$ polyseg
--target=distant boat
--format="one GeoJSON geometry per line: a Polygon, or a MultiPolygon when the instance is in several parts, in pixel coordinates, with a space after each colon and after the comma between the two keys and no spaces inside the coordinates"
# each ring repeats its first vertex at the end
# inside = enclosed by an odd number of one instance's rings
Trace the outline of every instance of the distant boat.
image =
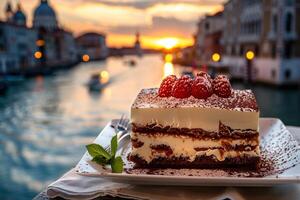
{"type": "Polygon", "coordinates": [[[87,85],[90,91],[101,91],[110,81],[109,77],[109,73],[106,71],[104,70],[99,73],[92,74],[90,79],[87,85]]]}
{"type": "Polygon", "coordinates": [[[131,66],[132,67],[136,65],[137,64],[135,60],[133,59],[129,59],[131,60],[126,60],[123,62],[127,65],[131,66]]]}
{"type": "Polygon", "coordinates": [[[136,65],[136,61],[132,59],[132,60],[129,61],[129,65],[131,66],[135,66],[136,65]]]}

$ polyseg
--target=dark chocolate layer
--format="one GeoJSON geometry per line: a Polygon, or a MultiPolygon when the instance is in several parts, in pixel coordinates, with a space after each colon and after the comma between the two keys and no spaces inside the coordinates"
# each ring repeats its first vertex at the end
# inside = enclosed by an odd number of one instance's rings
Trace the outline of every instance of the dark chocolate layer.
{"type": "Polygon", "coordinates": [[[257,131],[249,129],[240,130],[238,129],[231,129],[230,127],[226,126],[221,123],[219,125],[219,131],[217,132],[211,131],[213,132],[202,130],[204,129],[198,128],[193,129],[183,128],[175,128],[170,126],[166,126],[164,127],[160,125],[154,124],[149,124],[145,126],[138,125],[133,123],[132,126],[132,130],[133,132],[137,132],[140,134],[157,135],[161,135],[161,133],[168,135],[182,135],[191,137],[199,139],[217,139],[222,138],[243,139],[253,139],[257,138],[259,134],[257,131]]]}
{"type": "Polygon", "coordinates": [[[225,98],[219,97],[214,94],[206,99],[198,99],[191,96],[188,98],[183,98],[183,99],[172,97],[158,97],[158,88],[150,88],[146,89],[142,89],[132,106],[132,108],[165,108],[192,107],[213,108],[233,110],[252,112],[258,112],[258,106],[254,95],[251,90],[234,90],[229,98],[225,98]]]}
{"type": "MultiPolygon", "coordinates": [[[[235,151],[252,151],[257,148],[257,145],[252,146],[250,145],[237,145],[233,146],[229,143],[225,142],[222,142],[222,146],[218,147],[200,148],[193,148],[197,151],[203,151],[217,149],[221,151],[221,152],[234,150],[235,151]]],[[[172,155],[173,152],[171,147],[169,145],[163,144],[159,144],[161,145],[151,145],[151,149],[154,151],[161,152],[165,152],[167,156],[168,155],[172,155]]],[[[145,144],[142,142],[138,141],[138,139],[131,139],[132,146],[135,148],[139,148],[143,146],[145,144]]]]}
{"type": "Polygon", "coordinates": [[[241,167],[249,169],[253,169],[257,167],[260,160],[260,158],[258,157],[251,157],[247,156],[239,157],[227,158],[223,161],[219,161],[217,160],[212,156],[198,156],[194,161],[190,162],[188,158],[182,157],[171,157],[167,158],[165,157],[161,157],[154,159],[149,163],[148,163],[143,159],[137,155],[133,156],[129,155],[128,159],[133,162],[135,163],[135,167],[138,168],[197,168],[201,169],[210,168],[230,168],[241,167]]]}

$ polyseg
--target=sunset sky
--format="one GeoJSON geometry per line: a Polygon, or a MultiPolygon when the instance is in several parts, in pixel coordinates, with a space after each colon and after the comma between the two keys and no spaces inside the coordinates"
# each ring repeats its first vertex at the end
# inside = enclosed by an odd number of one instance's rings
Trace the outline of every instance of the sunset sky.
{"type": "MultiPolygon", "coordinates": [[[[107,44],[110,46],[117,46],[132,45],[134,41],[134,35],[137,30],[141,33],[141,39],[142,47],[146,47],[157,48],[161,47],[165,38],[173,38],[177,46],[187,46],[193,43],[192,35],[196,29],[196,24],[200,17],[207,13],[213,13],[222,9],[222,4],[225,0],[133,0],[48,0],[51,6],[55,9],[60,25],[69,30],[73,31],[75,35],[89,31],[95,31],[107,34],[107,44]]],[[[34,9],[38,5],[40,0],[20,0],[24,11],[28,19],[28,25],[31,26],[32,17],[34,9]]],[[[0,0],[0,18],[4,19],[4,10],[7,0],[0,0]]],[[[15,8],[17,0],[10,0],[15,8]]]]}

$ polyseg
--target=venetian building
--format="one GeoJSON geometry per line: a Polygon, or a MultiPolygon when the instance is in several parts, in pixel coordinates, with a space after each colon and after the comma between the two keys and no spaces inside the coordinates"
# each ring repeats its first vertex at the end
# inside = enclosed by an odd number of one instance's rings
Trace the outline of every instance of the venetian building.
{"type": "Polygon", "coordinates": [[[10,1],[7,1],[7,3],[5,9],[5,14],[6,20],[7,22],[11,22],[13,18],[12,19],[13,13],[13,11],[12,6],[10,1]]]}
{"type": "Polygon", "coordinates": [[[26,26],[26,16],[23,11],[21,7],[20,1],[17,5],[17,9],[13,16],[12,17],[13,23],[17,25],[24,26],[26,26]]]}
{"type": "Polygon", "coordinates": [[[42,27],[48,30],[54,30],[58,28],[58,23],[57,19],[56,14],[53,8],[49,5],[48,0],[41,0],[39,5],[37,7],[34,12],[33,21],[33,27],[36,28],[40,28],[42,27]]]}
{"type": "Polygon", "coordinates": [[[140,40],[140,36],[139,32],[136,32],[135,39],[136,37],[134,47],[137,55],[140,56],[142,55],[142,52],[140,40]]]}

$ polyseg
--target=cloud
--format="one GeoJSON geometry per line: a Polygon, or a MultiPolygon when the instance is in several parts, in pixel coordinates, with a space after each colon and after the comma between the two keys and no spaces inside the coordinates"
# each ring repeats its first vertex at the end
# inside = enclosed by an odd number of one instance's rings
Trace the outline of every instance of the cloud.
{"type": "MultiPolygon", "coordinates": [[[[146,9],[140,9],[128,6],[114,6],[98,3],[86,2],[79,4],[77,0],[77,5],[70,6],[61,4],[56,4],[59,10],[63,10],[64,18],[60,21],[68,28],[68,24],[72,24],[72,29],[76,32],[78,32],[75,27],[86,30],[87,29],[92,29],[93,25],[98,30],[121,33],[122,32],[132,33],[139,29],[146,33],[157,33],[159,32],[163,34],[172,32],[177,34],[181,31],[181,35],[186,34],[191,34],[192,26],[194,27],[200,16],[202,16],[207,13],[211,13],[220,8],[220,6],[201,6],[197,5],[180,3],[170,4],[157,4],[146,9]]],[[[133,1],[137,0],[128,0],[133,1]]]]}
{"type": "Polygon", "coordinates": [[[221,8],[221,6],[203,5],[199,5],[184,3],[173,3],[171,4],[157,4],[147,9],[147,12],[152,16],[156,16],[163,17],[167,18],[172,17],[182,21],[195,21],[199,19],[199,16],[201,16],[207,13],[212,13],[221,8]]]}
{"type": "Polygon", "coordinates": [[[68,15],[71,20],[72,17],[83,22],[87,22],[92,23],[96,25],[107,27],[127,26],[129,27],[134,26],[145,25],[149,25],[152,23],[150,15],[145,14],[142,10],[131,7],[119,6],[109,6],[104,4],[96,3],[83,3],[79,5],[74,7],[68,7],[66,6],[62,8],[64,11],[64,15],[68,15]]]}
{"type": "Polygon", "coordinates": [[[87,1],[94,2],[100,2],[104,4],[111,5],[116,6],[114,5],[121,6],[129,6],[137,8],[144,9],[152,6],[157,4],[161,4],[180,3],[187,3],[199,5],[210,6],[208,5],[212,6],[224,3],[227,0],[81,0],[87,2],[87,1]]]}
{"type": "Polygon", "coordinates": [[[165,37],[169,36],[176,37],[190,37],[191,35],[194,31],[196,27],[194,22],[184,22],[175,18],[155,17],[153,17],[151,26],[146,26],[124,27],[115,27],[110,29],[111,33],[120,34],[133,34],[137,31],[140,31],[142,35],[154,36],[157,37],[161,36],[165,37]]]}
{"type": "MultiPolygon", "coordinates": [[[[186,38],[190,41],[196,28],[196,24],[200,17],[207,13],[212,13],[221,9],[221,4],[226,0],[62,0],[50,0],[49,3],[55,10],[60,24],[64,27],[73,31],[77,35],[82,32],[91,31],[105,32],[111,41],[118,40],[124,42],[138,30],[141,32],[144,38],[149,37],[149,43],[153,38],[164,37],[177,37],[186,38]]],[[[25,0],[21,2],[30,22],[27,24],[31,25],[33,10],[39,4],[39,0],[25,0]]],[[[6,2],[0,0],[0,9],[4,9],[6,2]]],[[[4,12],[0,13],[0,17],[4,18],[4,12]]],[[[14,8],[17,6],[14,3],[14,8]]]]}

